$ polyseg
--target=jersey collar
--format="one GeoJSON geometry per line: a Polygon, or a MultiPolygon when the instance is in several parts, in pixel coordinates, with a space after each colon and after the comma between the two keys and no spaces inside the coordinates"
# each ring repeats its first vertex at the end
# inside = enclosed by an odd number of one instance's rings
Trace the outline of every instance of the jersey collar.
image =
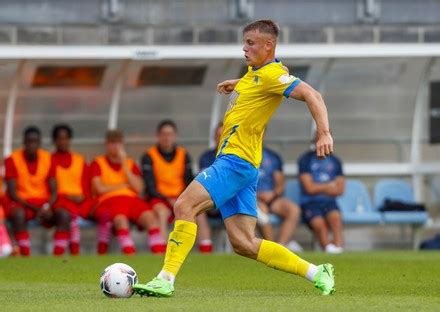
{"type": "Polygon", "coordinates": [[[273,63],[280,63],[280,61],[276,58],[258,67],[252,67],[253,72],[254,71],[258,70],[267,65],[273,63]]]}

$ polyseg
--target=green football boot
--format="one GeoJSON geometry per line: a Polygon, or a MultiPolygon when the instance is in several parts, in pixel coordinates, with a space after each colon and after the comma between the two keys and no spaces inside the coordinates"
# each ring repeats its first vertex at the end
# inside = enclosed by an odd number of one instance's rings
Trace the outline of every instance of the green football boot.
{"type": "Polygon", "coordinates": [[[331,295],[335,293],[336,289],[335,290],[334,272],[334,268],[332,264],[323,264],[318,266],[318,271],[315,277],[314,282],[314,286],[320,290],[322,291],[322,295],[331,295]]]}
{"type": "Polygon", "coordinates": [[[146,284],[136,284],[132,286],[133,292],[142,296],[165,297],[171,297],[174,293],[174,289],[173,285],[161,277],[157,276],[153,280],[146,284]]]}

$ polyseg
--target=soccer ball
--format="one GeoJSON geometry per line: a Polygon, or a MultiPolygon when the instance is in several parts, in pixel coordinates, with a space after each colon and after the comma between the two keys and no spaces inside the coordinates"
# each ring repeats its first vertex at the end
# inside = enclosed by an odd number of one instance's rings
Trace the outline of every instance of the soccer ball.
{"type": "Polygon", "coordinates": [[[130,298],[133,294],[132,288],[133,284],[137,283],[137,275],[133,268],[125,264],[121,263],[114,263],[106,268],[101,275],[100,282],[100,288],[104,295],[111,298],[130,298]]]}

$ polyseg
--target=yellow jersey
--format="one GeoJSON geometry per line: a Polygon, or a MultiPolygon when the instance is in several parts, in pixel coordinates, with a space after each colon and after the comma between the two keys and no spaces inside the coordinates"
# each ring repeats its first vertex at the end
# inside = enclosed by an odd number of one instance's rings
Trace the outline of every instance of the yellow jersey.
{"type": "Polygon", "coordinates": [[[224,154],[233,154],[251,163],[257,168],[260,166],[262,155],[262,146],[263,136],[266,126],[272,115],[281,103],[283,96],[288,97],[291,91],[300,83],[301,80],[289,74],[280,61],[275,60],[258,68],[249,67],[247,72],[240,80],[231,94],[229,102],[224,118],[224,124],[222,133],[217,150],[217,156],[224,154]]]}

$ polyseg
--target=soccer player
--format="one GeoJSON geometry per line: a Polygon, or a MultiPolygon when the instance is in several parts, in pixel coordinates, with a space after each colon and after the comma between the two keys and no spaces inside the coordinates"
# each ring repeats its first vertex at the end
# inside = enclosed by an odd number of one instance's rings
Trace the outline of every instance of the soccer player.
{"type": "Polygon", "coordinates": [[[303,251],[302,247],[294,240],[290,241],[297,226],[300,215],[300,208],[294,203],[287,198],[283,196],[284,192],[284,175],[282,171],[283,162],[280,156],[275,151],[263,146],[262,161],[259,170],[259,177],[257,187],[257,198],[259,211],[264,217],[260,218],[260,214],[258,217],[260,224],[265,239],[272,240],[273,236],[272,227],[268,219],[268,214],[272,213],[279,216],[283,219],[279,233],[277,242],[282,245],[293,251],[303,251]]]}
{"type": "MultiPolygon", "coordinates": [[[[69,214],[71,222],[69,239],[70,241],[69,247],[72,255],[78,255],[80,250],[80,231],[78,221],[79,215],[82,210],[89,209],[84,206],[91,206],[90,193],[90,185],[87,170],[87,165],[83,156],[77,153],[70,151],[70,143],[73,136],[73,130],[69,125],[63,124],[57,124],[52,131],[52,137],[56,150],[52,155],[52,166],[54,167],[57,189],[57,200],[53,206],[53,210],[62,210],[64,214],[69,214]]],[[[54,253],[61,256],[64,252],[64,248],[58,248],[54,253]]]]}
{"type": "MultiPolygon", "coordinates": [[[[97,157],[92,163],[90,168],[90,172],[92,184],[92,190],[96,193],[98,202],[95,213],[94,213],[99,223],[104,224],[109,220],[111,220],[115,229],[116,235],[123,253],[128,255],[135,254],[136,250],[129,229],[130,221],[142,228],[148,230],[150,250],[154,253],[161,253],[165,252],[165,242],[161,234],[157,220],[149,205],[140,198],[140,195],[143,190],[144,186],[139,168],[131,158],[128,158],[123,145],[123,135],[121,131],[117,130],[109,130],[106,135],[106,154],[97,157]]],[[[103,255],[107,250],[107,242],[101,242],[101,247],[98,246],[98,252],[103,255]]]]}
{"type": "MultiPolygon", "coordinates": [[[[191,157],[184,147],[177,145],[177,127],[174,121],[170,120],[162,120],[158,125],[156,130],[157,144],[150,148],[142,157],[141,161],[144,181],[146,186],[146,194],[154,211],[158,217],[162,233],[166,234],[168,231],[168,222],[173,218],[172,208],[177,198],[193,179],[191,157]]],[[[197,217],[197,221],[200,241],[199,246],[199,252],[208,253],[212,251],[212,242],[210,238],[210,231],[206,216],[203,214],[197,217]]]]}
{"type": "Polygon", "coordinates": [[[261,262],[272,268],[301,276],[312,282],[325,296],[334,293],[335,287],[332,264],[327,264],[316,266],[302,259],[283,246],[273,242],[260,239],[255,236],[256,217],[256,190],[258,171],[262,156],[262,139],[266,125],[280,103],[283,96],[305,101],[317,125],[317,157],[324,157],[330,155],[333,149],[333,140],[330,132],[326,107],[321,95],[307,84],[290,75],[275,57],[278,29],[277,25],[269,20],[259,20],[248,25],[243,29],[244,53],[246,63],[249,67],[248,71],[240,80],[227,80],[216,86],[219,92],[227,94],[231,93],[230,100],[224,119],[224,125],[216,160],[213,165],[201,172],[179,197],[173,207],[176,219],[174,229],[170,234],[164,265],[159,275],[147,284],[137,284],[133,286],[134,291],[141,295],[160,296],[173,296],[175,278],[194,243],[197,230],[194,218],[200,213],[215,206],[221,211],[229,239],[235,252],[241,255],[261,262]]]}
{"type": "Polygon", "coordinates": [[[52,204],[56,201],[56,182],[51,169],[51,157],[50,153],[40,148],[41,142],[41,131],[37,128],[32,126],[25,129],[23,135],[24,148],[14,151],[5,161],[5,178],[7,186],[6,207],[6,214],[11,222],[12,227],[21,255],[25,256],[29,256],[31,252],[29,234],[27,230],[27,221],[37,218],[43,225],[48,226],[55,224],[56,228],[54,235],[54,255],[56,252],[57,248],[67,244],[69,236],[70,217],[61,210],[51,211],[52,204]]]}

